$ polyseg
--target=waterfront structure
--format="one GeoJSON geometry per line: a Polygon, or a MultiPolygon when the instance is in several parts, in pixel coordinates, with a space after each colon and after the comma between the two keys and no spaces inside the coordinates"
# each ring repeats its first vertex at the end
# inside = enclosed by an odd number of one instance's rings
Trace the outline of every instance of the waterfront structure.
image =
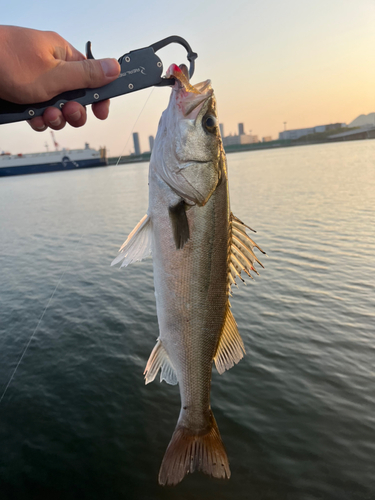
{"type": "Polygon", "coordinates": [[[219,124],[220,132],[223,142],[223,146],[229,146],[247,144],[251,144],[255,143],[260,142],[257,135],[251,135],[251,130],[249,134],[245,134],[244,129],[244,123],[238,123],[238,135],[234,135],[224,136],[224,124],[219,124]]]}
{"type": "Polygon", "coordinates": [[[262,138],[262,142],[270,142],[272,141],[272,137],[270,136],[266,136],[262,138]]]}
{"type": "Polygon", "coordinates": [[[225,146],[236,145],[247,144],[251,144],[259,142],[258,136],[254,135],[247,135],[243,134],[245,135],[240,135],[228,136],[223,138],[223,144],[225,148],[225,146]]]}
{"type": "Polygon", "coordinates": [[[134,150],[134,154],[137,156],[139,156],[141,153],[140,149],[139,136],[137,132],[134,132],[133,135],[134,150]]]}
{"type": "Polygon", "coordinates": [[[152,152],[154,145],[154,138],[151,134],[149,137],[149,142],[150,152],[152,152]]]}
{"type": "Polygon", "coordinates": [[[352,140],[371,139],[375,139],[375,126],[369,125],[365,125],[365,126],[348,131],[332,135],[327,138],[332,141],[345,141],[352,140]]]}
{"type": "Polygon", "coordinates": [[[341,123],[334,123],[336,124],[322,125],[313,127],[297,129],[289,130],[285,130],[279,133],[279,140],[295,140],[307,135],[317,133],[321,133],[330,130],[332,130],[344,127],[347,124],[341,123]]]}

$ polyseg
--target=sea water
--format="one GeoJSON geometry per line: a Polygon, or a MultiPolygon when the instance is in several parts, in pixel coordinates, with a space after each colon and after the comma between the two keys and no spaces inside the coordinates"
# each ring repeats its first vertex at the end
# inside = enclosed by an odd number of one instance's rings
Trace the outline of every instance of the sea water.
{"type": "Polygon", "coordinates": [[[122,270],[109,266],[127,235],[146,212],[148,203],[147,163],[0,179],[0,394],[0,499],[115,500],[119,499],[238,500],[370,500],[375,499],[375,228],[375,140],[266,150],[227,155],[232,212],[257,231],[253,238],[268,254],[260,257],[265,267],[253,281],[234,289],[231,305],[247,352],[243,361],[221,376],[213,369],[212,406],[229,457],[232,474],[230,481],[216,480],[199,473],[187,476],[176,488],[162,488],[157,483],[158,470],[179,414],[179,388],[155,381],[145,387],[142,371],[158,336],[151,258],[122,270]]]}

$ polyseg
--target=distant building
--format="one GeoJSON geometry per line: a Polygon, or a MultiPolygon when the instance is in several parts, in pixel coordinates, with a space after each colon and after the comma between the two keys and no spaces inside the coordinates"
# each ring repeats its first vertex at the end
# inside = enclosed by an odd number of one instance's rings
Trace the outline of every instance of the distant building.
{"type": "Polygon", "coordinates": [[[295,140],[299,138],[309,134],[314,133],[315,129],[314,127],[310,127],[310,128],[287,130],[279,133],[279,140],[295,140]]]}
{"type": "Polygon", "coordinates": [[[258,136],[256,135],[241,135],[240,138],[240,144],[249,144],[258,143],[259,141],[258,136]]]}
{"type": "Polygon", "coordinates": [[[324,126],[327,128],[324,130],[334,130],[340,128],[346,127],[346,124],[344,123],[333,123],[335,124],[331,124],[324,126]]]}
{"type": "Polygon", "coordinates": [[[223,145],[225,146],[236,145],[247,144],[251,144],[259,142],[258,136],[254,135],[247,135],[243,134],[243,135],[228,136],[223,139],[223,145]]]}
{"type": "Polygon", "coordinates": [[[222,124],[219,124],[220,134],[223,139],[224,137],[224,124],[220,123],[222,124]]]}
{"type": "Polygon", "coordinates": [[[270,136],[266,136],[262,138],[262,142],[270,142],[272,141],[272,137],[270,136]]]}
{"type": "Polygon", "coordinates": [[[152,152],[154,145],[154,138],[153,136],[149,136],[149,142],[150,152],[152,152]]]}
{"type": "Polygon", "coordinates": [[[244,125],[243,123],[239,123],[238,126],[238,134],[239,136],[244,135],[244,125]]]}
{"type": "Polygon", "coordinates": [[[295,140],[306,135],[317,133],[321,133],[329,130],[333,130],[339,128],[341,128],[346,125],[342,123],[334,123],[336,124],[323,125],[312,127],[299,129],[289,130],[284,131],[279,133],[279,140],[295,140]]]}
{"type": "Polygon", "coordinates": [[[141,153],[140,149],[139,136],[137,132],[135,132],[134,134],[133,132],[133,137],[134,147],[135,155],[140,155],[141,153]]]}

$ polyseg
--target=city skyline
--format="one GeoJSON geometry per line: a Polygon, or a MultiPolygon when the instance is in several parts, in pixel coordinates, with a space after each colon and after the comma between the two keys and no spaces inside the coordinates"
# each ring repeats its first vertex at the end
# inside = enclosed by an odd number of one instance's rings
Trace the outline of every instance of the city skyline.
{"type": "MultiPolygon", "coordinates": [[[[370,0],[355,3],[348,0],[317,0],[313,3],[294,0],[259,2],[232,1],[229,9],[226,2],[209,0],[203,4],[197,0],[189,1],[189,9],[181,5],[171,10],[166,0],[161,0],[156,4],[146,0],[129,8],[117,0],[109,0],[99,17],[86,0],[79,3],[66,0],[65,9],[86,20],[78,29],[70,17],[61,16],[57,5],[51,3],[46,10],[44,2],[34,4],[21,0],[16,4],[10,4],[3,12],[2,23],[56,31],[79,50],[83,51],[87,40],[91,40],[94,57],[119,57],[128,51],[144,47],[172,34],[183,36],[198,54],[192,84],[211,78],[217,101],[219,121],[225,123],[226,135],[235,131],[238,123],[245,122],[245,132],[250,130],[259,137],[270,136],[276,138],[286,122],[289,129],[293,129],[338,122],[348,123],[361,114],[374,111],[375,65],[371,64],[375,42],[375,4],[370,0]],[[215,23],[207,22],[215,11],[215,23]],[[216,35],[225,31],[225,36],[216,35]]],[[[140,150],[147,150],[147,136],[155,136],[162,111],[167,107],[170,93],[169,88],[153,88],[112,99],[109,118],[102,122],[94,118],[90,109],[87,124],[78,130],[67,126],[55,134],[60,145],[71,149],[83,147],[86,141],[96,148],[105,145],[112,155],[127,154],[132,147],[132,132],[141,129],[140,150]]],[[[14,153],[43,151],[45,142],[50,140],[46,133],[36,133],[25,123],[0,125],[0,148],[14,153]]],[[[165,48],[159,54],[166,70],[171,63],[186,62],[186,53],[181,46],[165,48]]]]}
{"type": "MultiPolygon", "coordinates": [[[[224,146],[239,144],[247,144],[259,142],[268,142],[273,140],[298,139],[298,138],[308,134],[325,132],[327,130],[333,130],[338,128],[350,126],[350,124],[342,123],[336,123],[316,125],[308,127],[295,129],[286,129],[287,122],[283,122],[284,130],[279,132],[276,138],[268,135],[259,138],[257,134],[252,134],[252,130],[249,128],[249,134],[246,133],[246,128],[244,122],[239,122],[237,125],[237,133],[232,134],[231,132],[225,136],[225,124],[221,122],[219,125],[220,133],[224,146]],[[241,135],[246,140],[235,140],[240,138],[241,135]]],[[[154,141],[154,136],[151,135],[148,137],[149,149],[142,150],[140,147],[140,136],[139,132],[133,132],[133,147],[134,149],[130,154],[138,155],[142,153],[152,152],[154,141]]],[[[362,114],[350,121],[365,120],[368,118],[368,123],[372,125],[375,120],[375,113],[369,113],[368,116],[362,114]]]]}
{"type": "MultiPolygon", "coordinates": [[[[261,135],[256,133],[256,126],[254,129],[246,129],[244,120],[236,124],[233,130],[226,134],[227,126],[223,122],[219,122],[220,132],[222,139],[244,135],[248,136],[252,135],[256,138],[253,142],[275,140],[284,138],[282,132],[296,130],[309,129],[318,131],[320,125],[309,125],[306,127],[296,127],[290,130],[287,126],[288,122],[283,121],[279,129],[283,126],[283,130],[279,130],[275,135],[267,134],[261,135]]],[[[141,154],[145,152],[151,152],[155,138],[156,130],[155,133],[147,136],[147,133],[132,132],[127,139],[126,144],[121,153],[110,155],[115,156],[120,156],[135,154],[141,154]],[[148,147],[144,145],[147,137],[147,143],[148,147]],[[137,147],[135,147],[135,141],[137,141],[137,147]]],[[[2,143],[0,143],[0,151],[6,151],[14,154],[21,153],[40,152],[53,146],[55,140],[50,138],[49,134],[52,133],[48,128],[44,135],[43,147],[37,150],[20,151],[14,152],[2,147],[2,143]]],[[[373,113],[365,110],[349,120],[349,124],[360,116],[373,113]]],[[[62,143],[61,147],[69,149],[74,149],[74,147],[62,143]]],[[[65,130],[52,132],[58,134],[60,138],[65,130]]],[[[80,144],[74,146],[78,149],[84,146],[80,144]]],[[[101,143],[100,147],[105,146],[109,152],[107,145],[101,143]]],[[[339,123],[345,126],[347,122],[334,122],[339,123]]],[[[2,129],[0,127],[0,140],[2,136],[1,133],[2,129]]],[[[26,125],[22,123],[12,125],[26,125]]],[[[99,146],[91,144],[97,149],[99,146]]],[[[231,142],[227,142],[225,145],[231,144],[231,142]]],[[[30,130],[31,135],[34,132],[30,130]]],[[[373,107],[375,110],[375,102],[373,107]]],[[[335,123],[330,121],[330,124],[335,123]]]]}

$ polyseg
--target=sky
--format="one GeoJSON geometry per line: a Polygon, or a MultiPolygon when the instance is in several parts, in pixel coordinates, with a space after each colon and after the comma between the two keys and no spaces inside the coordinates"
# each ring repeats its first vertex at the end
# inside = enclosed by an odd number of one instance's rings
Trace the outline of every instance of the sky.
{"type": "MultiPolygon", "coordinates": [[[[137,2],[110,0],[103,2],[80,0],[59,2],[19,0],[7,4],[2,10],[1,23],[57,32],[83,53],[87,40],[92,41],[92,50],[95,57],[119,57],[125,53],[151,44],[170,35],[184,36],[198,56],[192,83],[211,79],[218,105],[219,119],[224,125],[225,135],[237,133],[237,123],[245,123],[245,133],[276,138],[284,128],[293,129],[338,122],[349,123],[359,115],[375,112],[375,0],[230,0],[191,0],[183,2],[141,0],[137,2]]],[[[112,99],[109,119],[98,121],[89,110],[87,125],[76,130],[68,126],[54,134],[60,147],[83,148],[86,141],[95,149],[106,145],[109,156],[126,155],[133,151],[132,132],[139,132],[142,152],[148,150],[148,135],[155,135],[161,114],[168,104],[170,88],[153,88],[112,99]]],[[[24,122],[0,126],[0,149],[14,154],[44,151],[53,148],[50,130],[38,134],[24,122]]],[[[186,62],[186,53],[182,47],[176,46],[157,52],[166,70],[170,64],[186,62]]]]}

